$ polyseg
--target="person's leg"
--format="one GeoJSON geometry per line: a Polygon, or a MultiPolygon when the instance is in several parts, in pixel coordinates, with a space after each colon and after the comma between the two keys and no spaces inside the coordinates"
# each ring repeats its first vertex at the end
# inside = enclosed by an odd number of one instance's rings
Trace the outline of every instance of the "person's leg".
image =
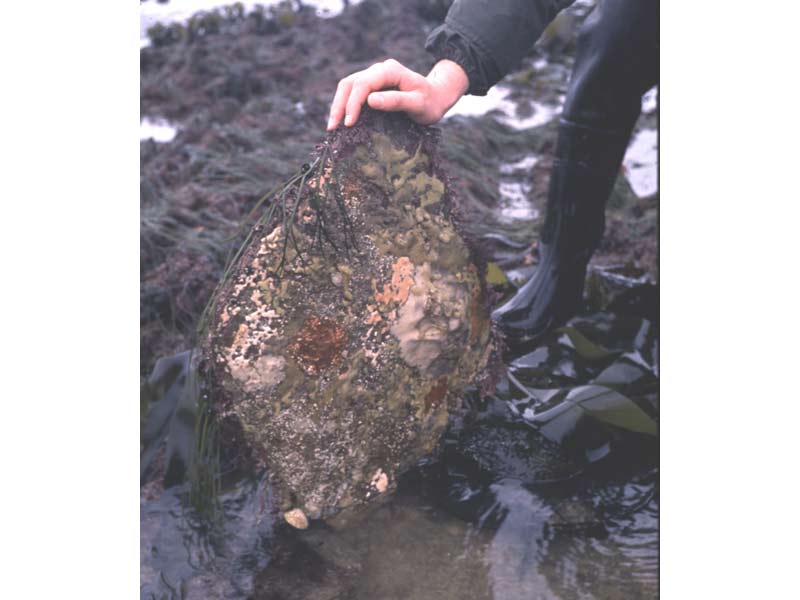
{"type": "Polygon", "coordinates": [[[539,246],[539,264],[534,275],[509,301],[494,312],[493,317],[509,337],[525,338],[535,336],[566,321],[577,312],[581,301],[587,264],[600,242],[605,226],[605,205],[620,169],[628,141],[641,109],[641,96],[658,80],[658,0],[602,0],[586,20],[578,35],[578,48],[568,93],[559,125],[557,146],[551,175],[546,215],[539,246]]]}

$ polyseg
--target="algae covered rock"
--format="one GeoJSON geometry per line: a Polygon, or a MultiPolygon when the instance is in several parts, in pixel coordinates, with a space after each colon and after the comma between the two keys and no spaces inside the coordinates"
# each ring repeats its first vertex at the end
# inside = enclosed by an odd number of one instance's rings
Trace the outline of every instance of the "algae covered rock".
{"type": "Polygon", "coordinates": [[[270,200],[215,295],[205,325],[202,368],[213,410],[220,424],[224,443],[235,443],[270,471],[285,520],[303,529],[310,519],[343,517],[389,496],[401,473],[435,448],[462,389],[482,374],[491,351],[490,327],[481,266],[458,229],[448,188],[436,160],[436,131],[415,125],[403,115],[366,111],[357,127],[332,133],[307,165],[270,200]]]}

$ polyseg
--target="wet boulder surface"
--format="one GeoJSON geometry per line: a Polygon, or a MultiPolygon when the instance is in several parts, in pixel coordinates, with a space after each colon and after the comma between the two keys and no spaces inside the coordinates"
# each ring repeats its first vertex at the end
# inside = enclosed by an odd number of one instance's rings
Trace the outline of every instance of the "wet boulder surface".
{"type": "Polygon", "coordinates": [[[438,165],[436,130],[420,127],[403,115],[366,111],[356,127],[331,134],[297,176],[271,200],[214,297],[202,345],[202,375],[221,433],[221,442],[239,448],[256,466],[266,466],[272,477],[278,505],[286,521],[299,529],[320,518],[342,524],[366,506],[383,501],[394,489],[399,476],[435,448],[465,387],[482,377],[493,347],[483,274],[485,267],[459,230],[456,210],[444,175],[438,165]]]}

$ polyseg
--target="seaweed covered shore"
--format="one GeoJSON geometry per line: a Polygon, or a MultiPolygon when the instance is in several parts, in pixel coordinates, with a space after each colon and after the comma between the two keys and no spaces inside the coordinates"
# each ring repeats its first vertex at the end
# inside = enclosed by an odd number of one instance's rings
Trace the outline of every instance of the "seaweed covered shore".
{"type": "MultiPolygon", "coordinates": [[[[149,138],[141,141],[141,375],[149,373],[157,359],[189,348],[196,321],[218,281],[240,222],[263,194],[296,171],[323,136],[328,107],[339,78],[389,56],[422,73],[432,65],[423,47],[427,32],[444,18],[449,1],[421,0],[400,3],[364,0],[332,18],[320,18],[314,8],[293,1],[250,10],[239,5],[197,14],[184,24],[156,25],[149,30],[150,44],[141,50],[141,116],[166,120],[178,131],[166,144],[149,138]]],[[[564,15],[517,68],[502,82],[507,104],[516,108],[514,123],[498,112],[448,117],[440,124],[444,159],[475,236],[486,238],[486,248],[513,280],[528,276],[536,262],[536,233],[543,217],[551,150],[555,143],[553,119],[532,119],[545,103],[556,108],[566,88],[574,42],[573,33],[588,9],[580,3],[564,15]]],[[[657,282],[657,195],[639,199],[621,176],[610,205],[606,237],[592,264],[603,267],[588,288],[589,300],[597,308],[610,301],[615,281],[657,282]]],[[[655,113],[644,114],[640,126],[655,127],[655,113]]]]}

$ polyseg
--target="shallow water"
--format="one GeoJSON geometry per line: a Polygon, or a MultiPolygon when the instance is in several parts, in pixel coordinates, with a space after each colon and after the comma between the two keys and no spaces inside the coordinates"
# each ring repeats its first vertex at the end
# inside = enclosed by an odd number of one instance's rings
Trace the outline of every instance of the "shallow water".
{"type": "Polygon", "coordinates": [[[655,194],[658,190],[657,169],[658,147],[658,131],[654,129],[643,129],[634,135],[625,154],[624,163],[625,174],[637,196],[646,197],[655,194]]]}
{"type": "Polygon", "coordinates": [[[165,119],[160,119],[148,117],[143,117],[140,122],[140,140],[152,139],[156,142],[165,143],[173,140],[177,133],[178,128],[165,119]]]}

